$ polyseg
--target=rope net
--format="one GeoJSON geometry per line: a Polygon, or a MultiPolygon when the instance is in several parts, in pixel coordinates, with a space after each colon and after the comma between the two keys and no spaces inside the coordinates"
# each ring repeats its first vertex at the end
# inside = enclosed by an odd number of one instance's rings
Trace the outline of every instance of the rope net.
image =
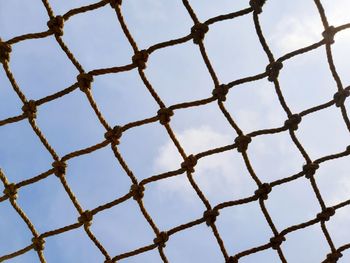
{"type": "Polygon", "coordinates": [[[0,61],[13,89],[23,103],[23,113],[0,121],[0,126],[22,121],[28,121],[34,131],[53,159],[52,167],[43,173],[29,179],[18,182],[10,182],[4,172],[0,170],[0,176],[4,189],[0,202],[9,202],[26,224],[33,236],[31,243],[19,250],[0,257],[1,262],[15,258],[31,250],[35,250],[41,262],[46,262],[44,254],[45,238],[57,235],[82,227],[93,243],[103,255],[106,262],[116,262],[152,250],[157,249],[163,262],[168,262],[165,249],[166,243],[172,236],[200,224],[206,224],[211,230],[221,251],[224,262],[233,263],[256,252],[270,249],[275,250],[282,263],[287,261],[281,246],[291,233],[319,223],[325,239],[329,246],[329,254],[324,256],[324,262],[337,262],[343,251],[350,248],[350,242],[336,248],[327,229],[326,223],[338,210],[350,204],[350,199],[327,208],[318,187],[315,176],[317,170],[323,163],[350,155],[349,145],[343,152],[331,154],[315,160],[311,159],[296,135],[296,130],[305,116],[330,107],[338,107],[349,132],[350,123],[344,103],[350,94],[350,87],[344,88],[333,61],[332,54],[332,46],[335,34],[350,27],[350,23],[337,26],[329,26],[326,15],[320,0],[313,0],[324,26],[324,32],[320,35],[321,41],[286,54],[276,60],[265,39],[258,17],[263,11],[265,0],[251,0],[245,9],[235,12],[213,17],[203,22],[199,21],[188,0],[181,1],[194,23],[187,36],[155,44],[140,51],[124,20],[121,0],[103,0],[93,4],[73,9],[62,15],[55,15],[48,0],[42,0],[49,18],[47,31],[17,36],[6,41],[0,39],[0,61]],[[63,41],[64,25],[71,17],[101,8],[113,8],[121,27],[134,52],[130,64],[108,68],[97,69],[86,72],[63,41]],[[190,41],[197,45],[214,85],[212,95],[203,99],[166,106],[153,88],[144,71],[148,58],[155,51],[183,43],[190,41]],[[269,61],[269,65],[259,74],[235,80],[226,84],[220,83],[208,57],[203,40],[211,25],[226,20],[248,15],[252,16],[259,41],[269,61]],[[37,100],[29,100],[21,90],[10,68],[11,46],[26,40],[50,37],[54,37],[65,54],[80,73],[74,84],[58,92],[37,100]],[[36,123],[37,108],[72,92],[79,88],[85,95],[100,122],[106,130],[103,142],[59,157],[36,123]],[[66,180],[65,175],[68,160],[93,152],[104,147],[110,147],[121,166],[130,180],[130,191],[110,202],[89,210],[84,210],[66,180]],[[95,76],[128,71],[137,70],[147,90],[159,106],[158,112],[152,117],[113,127],[105,120],[93,98],[91,87],[95,76]],[[279,73],[283,68],[283,62],[323,46],[325,46],[329,67],[337,87],[337,91],[329,101],[297,113],[292,112],[286,102],[278,79],[279,73]],[[118,150],[118,146],[122,141],[123,134],[136,127],[160,121],[183,159],[178,169],[160,174],[138,181],[118,150]],[[193,175],[197,163],[204,157],[227,151],[238,151],[243,157],[246,168],[256,185],[256,191],[247,197],[218,204],[213,207],[198,186],[193,175]],[[191,185],[206,208],[202,217],[170,229],[159,229],[144,205],[142,200],[147,185],[171,177],[185,173],[191,185]],[[260,130],[245,134],[240,128],[225,107],[226,96],[232,88],[241,84],[260,80],[265,78],[273,84],[280,104],[287,116],[284,125],[280,127],[260,130]],[[93,216],[130,199],[134,199],[154,233],[154,243],[116,255],[108,253],[101,242],[96,238],[90,228],[93,216]],[[171,118],[178,109],[197,107],[215,102],[222,113],[238,136],[232,140],[232,144],[198,153],[189,154],[185,152],[171,128],[171,118]],[[80,215],[75,223],[40,234],[16,201],[17,195],[21,188],[30,186],[50,176],[56,176],[80,215]],[[296,174],[271,182],[262,182],[254,171],[248,156],[247,150],[251,141],[257,136],[287,132],[305,161],[305,165],[296,174]],[[216,225],[216,220],[222,210],[229,207],[250,203],[257,202],[273,234],[268,242],[233,255],[228,253],[216,225]],[[274,187],[288,183],[302,177],[306,177],[310,183],[319,204],[319,213],[311,220],[283,229],[277,229],[266,207],[265,203],[274,187]]]}

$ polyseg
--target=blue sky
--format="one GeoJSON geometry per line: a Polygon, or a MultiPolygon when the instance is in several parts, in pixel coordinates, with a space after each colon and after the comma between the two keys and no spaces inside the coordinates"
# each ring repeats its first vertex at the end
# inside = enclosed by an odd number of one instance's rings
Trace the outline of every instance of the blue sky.
{"type": "MultiPolygon", "coordinates": [[[[64,40],[86,71],[131,63],[132,50],[122,32],[114,12],[108,5],[100,9],[72,17],[65,25],[64,40]]],[[[190,42],[156,51],[149,58],[146,75],[166,105],[208,97],[214,87],[202,60],[198,47],[190,42]]],[[[20,87],[29,99],[38,99],[63,89],[74,83],[78,73],[52,36],[42,39],[24,41],[13,46],[10,67],[20,87]]],[[[268,61],[257,39],[251,15],[211,25],[204,42],[211,61],[222,83],[263,72],[268,61]]],[[[103,140],[104,129],[92,111],[84,94],[77,90],[61,99],[39,106],[37,124],[60,156],[97,143],[103,140]]],[[[129,191],[130,181],[116,160],[110,148],[106,147],[91,154],[68,160],[67,180],[84,209],[91,209],[123,195],[129,191]]],[[[260,17],[265,36],[276,58],[284,54],[321,40],[322,26],[313,1],[296,0],[292,2],[269,0],[260,17]]],[[[329,71],[324,46],[313,51],[286,61],[279,77],[283,93],[289,106],[295,112],[329,101],[337,89],[329,71]]],[[[94,79],[92,91],[99,108],[111,126],[154,116],[159,109],[135,71],[99,76],[94,79]]],[[[193,23],[180,1],[124,0],[123,14],[131,32],[141,49],[156,43],[187,35],[193,23]]],[[[138,180],[179,167],[181,159],[165,130],[159,123],[154,123],[128,130],[122,137],[120,151],[138,180]]],[[[53,160],[32,130],[27,120],[0,127],[0,166],[11,182],[18,182],[48,170],[53,160]]],[[[241,155],[234,150],[201,159],[196,169],[195,179],[213,206],[221,202],[251,196],[256,187],[245,168],[241,155]]],[[[96,215],[91,229],[112,256],[152,243],[154,233],[143,217],[135,201],[131,200],[96,215]]],[[[162,231],[203,216],[204,207],[183,175],[147,185],[144,200],[145,206],[162,231]]],[[[187,154],[194,153],[232,143],[236,136],[215,103],[204,106],[176,111],[170,123],[187,154]]],[[[279,104],[271,83],[265,79],[236,87],[230,91],[225,105],[245,133],[259,129],[282,126],[286,117],[279,104]]],[[[40,233],[76,222],[78,214],[56,177],[52,176],[20,191],[18,202],[40,233]]],[[[301,170],[304,160],[293,144],[287,132],[254,138],[248,152],[255,170],[261,180],[268,182],[291,175],[301,170]]],[[[216,221],[229,254],[233,254],[267,242],[272,234],[256,202],[245,205],[224,209],[216,221]]],[[[343,151],[349,143],[349,135],[338,108],[332,107],[304,118],[296,134],[313,159],[343,151]]],[[[265,203],[279,231],[314,217],[320,209],[309,182],[303,178],[274,189],[265,203]]],[[[164,251],[170,262],[179,263],[196,262],[224,262],[211,230],[204,224],[171,236],[164,251]]],[[[4,40],[30,32],[46,31],[47,15],[41,1],[0,0],[0,37],[4,40]]],[[[103,257],[81,228],[46,239],[45,256],[48,262],[103,262],[103,257]]],[[[330,252],[319,224],[290,234],[282,245],[288,262],[305,263],[320,262],[330,252]]],[[[317,173],[317,183],[328,207],[350,198],[349,157],[322,164],[317,173]]],[[[0,203],[0,255],[8,254],[29,244],[32,236],[25,225],[7,201],[0,203]]],[[[220,14],[233,12],[248,6],[248,0],[229,1],[193,0],[191,4],[201,21],[220,14]]],[[[333,48],[335,62],[344,86],[349,86],[350,78],[348,63],[350,30],[337,34],[333,48]]],[[[0,69],[0,120],[21,113],[21,103],[4,74],[0,69]]],[[[350,207],[344,207],[326,224],[337,247],[350,241],[349,223],[350,207]]],[[[346,0],[323,0],[330,23],[336,26],[350,22],[348,14],[350,3],[346,0]]],[[[51,5],[58,16],[75,7],[95,2],[84,0],[50,0],[51,5]]],[[[241,259],[242,263],[263,262],[280,262],[275,251],[267,250],[241,259]]],[[[120,262],[162,262],[156,250],[120,262]]],[[[9,262],[38,262],[37,255],[31,251],[9,262]]],[[[339,262],[349,262],[350,254],[346,252],[339,262]]]]}

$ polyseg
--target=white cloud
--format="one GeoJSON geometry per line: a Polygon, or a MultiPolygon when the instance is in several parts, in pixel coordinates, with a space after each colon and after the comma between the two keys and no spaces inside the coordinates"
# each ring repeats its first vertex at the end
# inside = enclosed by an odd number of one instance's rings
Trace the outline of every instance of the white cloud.
{"type": "MultiPolygon", "coordinates": [[[[243,162],[236,151],[231,151],[223,154],[216,154],[200,159],[195,169],[194,178],[206,196],[210,199],[221,199],[226,196],[232,199],[233,189],[236,194],[242,193],[241,182],[241,178],[244,177],[245,170],[243,162]]],[[[177,134],[178,139],[184,147],[187,154],[197,153],[220,146],[224,146],[232,143],[234,139],[232,135],[223,134],[215,131],[212,127],[204,126],[205,127],[191,128],[177,134]]],[[[155,161],[154,165],[156,170],[168,171],[179,168],[182,160],[172,142],[170,140],[160,148],[159,154],[155,161]]],[[[174,178],[162,180],[160,190],[170,192],[176,194],[189,201],[193,192],[185,175],[181,175],[174,178]]]]}
{"type": "MultiPolygon", "coordinates": [[[[275,33],[272,35],[271,40],[276,43],[277,48],[284,53],[292,51],[314,43],[322,39],[322,33],[324,30],[319,16],[317,15],[305,13],[302,17],[300,14],[291,14],[285,17],[276,24],[275,33]]],[[[324,6],[328,20],[330,25],[338,26],[342,24],[350,22],[348,11],[350,8],[350,2],[346,0],[338,0],[336,5],[333,1],[329,2],[325,1],[324,6]]]]}
{"type": "Polygon", "coordinates": [[[278,23],[274,34],[271,39],[274,41],[281,52],[286,53],[300,48],[321,40],[321,36],[320,32],[323,31],[320,23],[317,17],[313,17],[307,18],[301,20],[291,16],[288,16],[278,23]]]}
{"type": "Polygon", "coordinates": [[[261,114],[253,109],[252,110],[248,109],[241,109],[237,111],[237,120],[240,126],[245,128],[245,130],[250,131],[257,130],[259,127],[256,126],[261,123],[261,114]]]}
{"type": "MultiPolygon", "coordinates": [[[[337,190],[332,193],[330,201],[331,204],[338,204],[345,201],[349,199],[350,187],[350,183],[349,178],[345,175],[343,175],[339,180],[337,190]]],[[[350,215],[346,216],[349,217],[350,217],[350,215]]]]}
{"type": "Polygon", "coordinates": [[[350,21],[349,15],[350,3],[348,0],[330,0],[322,2],[326,12],[327,17],[330,25],[338,26],[342,24],[349,23],[350,21]]]}

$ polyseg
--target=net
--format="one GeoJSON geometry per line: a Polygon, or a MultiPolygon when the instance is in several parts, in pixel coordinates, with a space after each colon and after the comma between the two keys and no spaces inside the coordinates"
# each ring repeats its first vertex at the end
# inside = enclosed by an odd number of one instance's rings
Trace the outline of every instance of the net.
{"type": "Polygon", "coordinates": [[[287,262],[281,246],[291,233],[319,223],[325,239],[329,246],[329,254],[324,256],[324,262],[337,262],[344,251],[350,248],[350,242],[336,248],[327,229],[326,223],[338,210],[350,204],[350,199],[330,207],[326,206],[319,190],[315,176],[317,170],[323,163],[350,155],[350,146],[341,152],[324,156],[315,160],[311,159],[296,135],[296,130],[304,117],[330,107],[339,108],[347,128],[350,132],[350,123],[344,103],[350,94],[350,87],[344,88],[333,61],[331,46],[334,42],[334,36],[339,32],[350,28],[350,23],[337,26],[330,26],[320,0],[314,0],[324,27],[321,41],[286,54],[276,60],[265,39],[258,17],[263,11],[265,0],[251,0],[248,7],[239,11],[213,17],[203,22],[199,21],[188,0],[181,1],[193,22],[193,26],[187,36],[155,44],[144,50],[139,49],[122,15],[122,0],[103,0],[93,4],[73,9],[60,16],[55,15],[48,0],[42,0],[49,18],[47,31],[22,35],[5,41],[0,39],[0,61],[11,84],[23,104],[23,113],[0,121],[0,126],[22,121],[28,121],[34,131],[53,159],[52,167],[45,172],[26,180],[18,182],[9,182],[4,172],[0,169],[0,176],[5,190],[0,198],[0,202],[8,201],[27,225],[33,236],[32,242],[22,249],[0,257],[0,262],[15,258],[31,250],[35,250],[41,262],[45,262],[44,250],[45,238],[57,235],[82,227],[88,236],[105,258],[105,262],[114,262],[152,250],[157,249],[163,262],[168,262],[165,249],[166,243],[171,236],[200,224],[206,224],[211,230],[223,255],[223,261],[232,263],[237,262],[242,258],[261,251],[271,249],[275,250],[282,262],[287,262]],[[64,25],[71,17],[109,6],[114,9],[121,27],[134,52],[130,64],[108,68],[97,69],[86,72],[63,41],[64,25]],[[157,50],[192,41],[199,49],[213,83],[212,95],[203,99],[166,106],[149,81],[144,71],[149,56],[157,50]],[[224,84],[220,82],[208,57],[203,40],[212,24],[246,15],[252,15],[257,36],[270,64],[259,74],[243,78],[224,84]],[[58,92],[37,100],[29,100],[18,85],[10,67],[11,46],[26,40],[50,37],[54,36],[59,46],[79,72],[76,83],[58,92]],[[78,88],[87,98],[97,117],[106,130],[103,141],[95,145],[60,156],[55,151],[37,125],[35,120],[38,107],[75,91],[78,88]],[[112,151],[131,182],[130,191],[110,202],[89,210],[84,210],[66,180],[65,175],[68,160],[91,153],[104,147],[111,147],[112,151]],[[138,71],[145,87],[159,106],[158,112],[152,117],[112,127],[100,112],[91,92],[94,76],[130,71],[135,69],[138,71]],[[337,87],[334,97],[327,102],[310,108],[298,113],[292,112],[286,102],[278,78],[284,62],[323,46],[326,50],[328,65],[337,87]],[[155,175],[145,179],[138,181],[118,149],[124,133],[133,128],[155,122],[161,123],[183,159],[178,169],[155,175]],[[213,207],[197,184],[193,175],[196,165],[204,157],[236,149],[242,155],[246,168],[256,185],[256,191],[246,198],[221,203],[213,207]],[[185,173],[191,185],[206,208],[202,217],[170,229],[159,229],[143,204],[143,198],[147,185],[185,173]],[[232,88],[239,85],[260,80],[266,78],[273,83],[277,97],[287,117],[282,127],[258,130],[245,135],[225,107],[226,96],[232,88]],[[215,102],[229,124],[238,135],[231,144],[194,154],[186,154],[171,127],[171,118],[178,109],[197,107],[215,102]],[[95,236],[90,228],[95,215],[129,200],[134,199],[154,233],[153,243],[118,255],[109,254],[102,244],[95,236]],[[28,217],[18,204],[16,200],[19,190],[45,179],[56,175],[80,216],[75,223],[40,234],[28,217]],[[305,165],[296,174],[270,182],[261,182],[250,162],[247,150],[251,141],[261,135],[282,133],[287,131],[305,161],[305,165]],[[222,209],[245,204],[257,201],[273,235],[268,242],[230,256],[216,226],[216,220],[222,209]],[[277,229],[266,207],[265,203],[274,187],[289,183],[305,176],[309,181],[320,206],[320,212],[311,220],[283,229],[277,229]]]}

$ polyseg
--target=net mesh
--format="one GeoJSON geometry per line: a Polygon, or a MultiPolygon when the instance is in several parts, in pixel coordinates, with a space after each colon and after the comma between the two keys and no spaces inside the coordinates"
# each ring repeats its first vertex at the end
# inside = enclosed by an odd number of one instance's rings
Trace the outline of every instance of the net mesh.
{"type": "Polygon", "coordinates": [[[105,262],[114,262],[152,250],[157,249],[163,262],[169,262],[164,249],[169,238],[179,232],[187,230],[199,224],[205,224],[210,227],[220,249],[225,262],[237,262],[243,257],[268,249],[274,249],[282,262],[287,262],[281,246],[291,233],[319,223],[325,239],[329,246],[329,254],[324,256],[324,262],[337,262],[343,251],[350,248],[350,242],[336,248],[327,229],[326,223],[338,210],[350,204],[349,199],[331,207],[327,207],[318,188],[315,176],[317,170],[323,163],[350,155],[350,146],[341,152],[325,156],[315,160],[311,159],[296,135],[296,131],[304,116],[320,111],[329,107],[338,107],[348,130],[350,131],[350,122],[344,104],[350,93],[350,87],[344,88],[333,61],[331,48],[336,33],[350,28],[350,24],[330,26],[320,0],[314,0],[324,27],[324,31],[319,42],[286,54],[276,60],[265,39],[259,20],[259,14],[262,13],[265,0],[251,0],[245,9],[235,12],[213,17],[204,22],[199,21],[188,0],[181,1],[193,22],[193,26],[187,36],[155,44],[144,50],[139,49],[122,15],[122,0],[105,0],[70,10],[61,16],[56,16],[47,0],[42,0],[49,18],[47,31],[22,35],[5,41],[0,39],[0,60],[13,89],[23,103],[23,113],[0,121],[0,127],[16,122],[27,120],[42,143],[53,158],[52,168],[34,177],[20,182],[9,182],[4,172],[0,170],[0,176],[5,190],[0,198],[0,202],[8,201],[27,225],[33,236],[31,243],[19,250],[9,254],[0,256],[0,262],[20,256],[30,250],[35,250],[41,262],[45,262],[44,247],[46,238],[82,227],[88,236],[105,258],[105,262]],[[121,27],[134,52],[130,64],[108,68],[96,69],[87,73],[63,41],[64,25],[74,16],[108,6],[114,9],[121,27]],[[157,50],[187,42],[192,41],[197,45],[214,85],[212,95],[203,99],[166,106],[153,88],[144,71],[149,56],[157,50]],[[257,36],[270,64],[259,74],[243,78],[224,84],[220,83],[208,57],[203,40],[211,24],[247,15],[252,15],[257,36]],[[18,85],[10,67],[11,46],[30,39],[44,38],[54,36],[60,47],[79,72],[76,83],[58,92],[35,101],[29,100],[18,85]],[[103,141],[95,145],[61,156],[57,154],[35,122],[37,108],[72,92],[79,88],[85,95],[100,122],[106,130],[103,141]],[[107,146],[111,148],[115,156],[131,182],[130,191],[119,198],[90,210],[84,210],[65,179],[66,161],[92,152],[107,146]],[[124,125],[111,127],[100,112],[91,92],[91,87],[94,76],[129,71],[137,68],[137,70],[146,88],[159,106],[158,112],[152,117],[128,123],[124,125]],[[288,106],[283,95],[278,78],[279,73],[283,66],[283,62],[323,46],[326,50],[328,65],[337,87],[334,97],[327,102],[310,108],[298,113],[293,113],[288,106]],[[136,127],[154,122],[161,122],[183,159],[178,169],[157,175],[138,181],[118,150],[118,146],[123,134],[136,127]],[[248,171],[256,186],[256,191],[246,198],[221,203],[213,207],[198,186],[193,175],[197,163],[204,157],[231,150],[236,150],[241,153],[248,171]],[[280,127],[260,130],[245,135],[225,107],[226,96],[231,89],[238,85],[259,80],[265,78],[273,83],[280,104],[287,116],[284,125],[280,127]],[[170,229],[159,229],[144,205],[142,199],[147,185],[171,177],[185,173],[191,185],[206,208],[202,217],[170,229]],[[215,102],[230,125],[239,136],[229,145],[194,154],[186,154],[170,126],[172,116],[176,110],[200,106],[215,102]],[[133,198],[155,234],[152,244],[116,255],[108,253],[101,242],[95,237],[90,228],[95,215],[133,198]],[[16,201],[17,194],[21,188],[29,186],[54,175],[57,177],[80,215],[75,223],[40,234],[16,201]],[[249,159],[247,150],[250,142],[260,135],[283,133],[287,131],[305,161],[305,165],[296,174],[271,182],[262,182],[255,172],[249,159]],[[215,224],[221,210],[229,207],[241,205],[257,201],[273,235],[268,242],[230,256],[215,224]],[[274,187],[288,183],[306,176],[309,181],[320,206],[318,214],[311,220],[283,229],[277,229],[265,205],[266,200],[274,187]]]}

